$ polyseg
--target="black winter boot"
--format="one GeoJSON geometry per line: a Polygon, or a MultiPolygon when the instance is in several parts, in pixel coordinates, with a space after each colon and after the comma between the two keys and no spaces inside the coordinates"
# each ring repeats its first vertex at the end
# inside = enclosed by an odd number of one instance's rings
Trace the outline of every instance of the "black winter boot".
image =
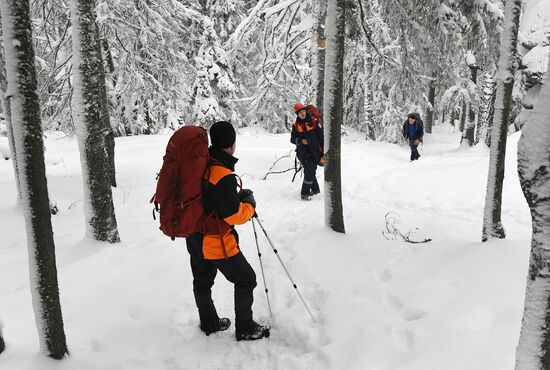
{"type": "Polygon", "coordinates": [[[270,327],[260,325],[253,320],[248,321],[236,321],[236,341],[245,340],[255,340],[264,338],[268,338],[270,335],[270,327]]]}
{"type": "Polygon", "coordinates": [[[231,324],[231,322],[229,318],[215,318],[215,319],[202,322],[201,323],[200,327],[201,329],[207,336],[213,333],[220,331],[224,331],[228,329],[231,324]]]}

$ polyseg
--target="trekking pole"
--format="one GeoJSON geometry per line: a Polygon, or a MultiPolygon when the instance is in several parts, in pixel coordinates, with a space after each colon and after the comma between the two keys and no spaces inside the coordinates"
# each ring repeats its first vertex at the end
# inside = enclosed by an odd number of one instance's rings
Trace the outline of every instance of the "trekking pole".
{"type": "Polygon", "coordinates": [[[273,318],[270,302],[268,294],[268,288],[267,288],[265,276],[261,257],[261,253],[259,247],[258,239],[256,231],[256,229],[254,221],[254,216],[252,219],[252,223],[254,234],[256,244],[257,248],[260,266],[263,280],[267,303],[269,311],[270,317],[273,318]]]}
{"type": "Polygon", "coordinates": [[[291,276],[285,265],[280,257],[276,248],[275,247],[266,231],[258,217],[255,217],[255,218],[267,239],[272,249],[276,255],[278,259],[281,264],[298,295],[305,307],[313,321],[314,322],[316,322],[315,318],[309,308],[301,294],[297,286],[291,276]]]}

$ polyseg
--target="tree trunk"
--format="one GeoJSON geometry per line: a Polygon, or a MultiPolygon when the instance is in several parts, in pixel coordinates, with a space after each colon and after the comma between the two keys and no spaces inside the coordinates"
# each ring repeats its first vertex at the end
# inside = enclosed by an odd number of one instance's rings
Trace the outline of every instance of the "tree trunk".
{"type": "Polygon", "coordinates": [[[373,72],[374,69],[372,55],[372,50],[369,50],[365,55],[365,65],[366,73],[364,85],[365,95],[365,101],[364,113],[366,124],[366,139],[375,141],[376,137],[376,130],[373,111],[374,107],[374,102],[372,82],[373,72]]]}
{"type": "Polygon", "coordinates": [[[476,139],[475,143],[483,142],[490,146],[490,131],[489,126],[492,126],[492,122],[494,115],[495,89],[496,83],[491,73],[485,73],[483,92],[479,112],[479,121],[478,128],[476,131],[476,139]]]}
{"type": "Polygon", "coordinates": [[[341,128],[343,117],[343,78],[345,43],[345,0],[329,0],[328,7],[327,38],[327,43],[324,98],[326,103],[325,130],[327,138],[325,148],[328,158],[325,168],[325,216],[327,224],[333,231],[344,233],[345,229],[344,225],[341,186],[341,128]]]}
{"type": "Polygon", "coordinates": [[[435,81],[436,83],[435,77],[432,76],[429,83],[429,87],[428,98],[429,106],[427,107],[426,116],[426,120],[424,128],[426,133],[432,134],[432,129],[434,117],[435,94],[435,81]]]}
{"type": "Polygon", "coordinates": [[[512,93],[516,68],[517,39],[521,9],[521,0],[508,0],[505,6],[505,26],[502,34],[497,79],[497,92],[495,106],[495,125],[492,132],[487,187],[482,232],[482,242],[492,237],[499,238],[505,238],[505,232],[501,220],[502,191],[505,172],[505,163],[508,123],[512,100],[512,93]]]}
{"type": "MultiPolygon", "coordinates": [[[[530,208],[532,220],[532,238],[529,271],[527,280],[524,310],[520,337],[516,353],[515,370],[550,369],[550,217],[550,197],[548,196],[550,187],[550,124],[548,120],[550,116],[550,74],[547,74],[546,80],[540,96],[528,123],[522,129],[522,133],[518,146],[518,172],[522,189],[525,197],[530,208]]],[[[516,12],[519,13],[519,0],[517,0],[516,12]]],[[[500,119],[496,122],[500,125],[500,119]]]]}
{"type": "MultiPolygon", "coordinates": [[[[475,131],[476,121],[475,123],[476,113],[473,108],[473,104],[470,98],[470,103],[468,103],[468,118],[466,124],[463,131],[463,135],[461,141],[461,145],[473,146],[475,139],[475,131]]],[[[477,81],[477,71],[479,67],[475,64],[469,66],[471,74],[471,79],[476,85],[477,81]]]]}
{"type": "Polygon", "coordinates": [[[491,146],[491,142],[492,132],[494,121],[495,112],[496,90],[496,83],[494,83],[493,88],[493,90],[489,107],[488,115],[486,125],[485,143],[489,147],[491,146]]]}
{"type": "Polygon", "coordinates": [[[462,103],[461,112],[459,126],[459,131],[462,132],[464,131],[465,124],[467,112],[467,107],[466,102],[464,102],[462,103]]]}
{"type": "Polygon", "coordinates": [[[96,240],[112,242],[119,242],[119,237],[113,203],[111,185],[112,178],[104,174],[111,174],[108,153],[106,129],[106,93],[104,69],[101,57],[98,36],[95,24],[95,1],[77,0],[72,0],[73,51],[74,77],[74,89],[73,93],[79,144],[84,185],[86,219],[88,226],[88,234],[92,234],[96,240]]]}
{"type": "Polygon", "coordinates": [[[22,192],[22,207],[24,211],[28,250],[31,293],[36,323],[42,352],[55,359],[61,359],[68,352],[64,330],[59,296],[54,242],[52,228],[44,160],[44,147],[37,84],[31,25],[29,14],[29,1],[3,0],[0,4],[6,61],[12,126],[15,145],[20,150],[17,154],[18,171],[22,192]]]}
{"type": "Polygon", "coordinates": [[[15,143],[15,139],[13,133],[13,129],[11,116],[10,97],[6,97],[2,99],[5,115],[5,121],[9,147],[10,149],[12,164],[14,171],[14,176],[16,184],[17,192],[17,204],[21,204],[22,199],[21,188],[17,159],[17,152],[15,143]]]}
{"type": "Polygon", "coordinates": [[[457,112],[453,109],[455,108],[451,108],[449,115],[450,124],[454,127],[455,127],[455,122],[457,114],[457,112]]]}
{"type": "Polygon", "coordinates": [[[326,40],[325,29],[327,14],[327,0],[317,0],[316,34],[317,38],[316,42],[318,46],[316,49],[316,66],[315,70],[316,82],[316,105],[323,117],[324,117],[324,96],[325,74],[325,54],[326,40]]]}
{"type": "Polygon", "coordinates": [[[101,62],[101,70],[99,71],[99,75],[104,77],[98,82],[104,86],[100,90],[101,96],[99,96],[101,107],[101,119],[103,126],[103,134],[107,155],[110,185],[116,188],[117,184],[116,179],[115,156],[115,147],[114,132],[111,126],[110,121],[109,107],[106,87],[102,48],[102,44],[99,33],[99,29],[96,23],[95,29],[97,44],[97,57],[101,62]]]}
{"type": "Polygon", "coordinates": [[[21,192],[17,164],[17,156],[15,144],[13,134],[11,120],[11,111],[9,99],[6,95],[7,95],[7,82],[5,79],[6,75],[4,55],[0,55],[0,104],[4,114],[6,128],[9,148],[10,150],[12,163],[14,171],[14,176],[16,184],[17,192],[17,204],[20,205],[21,203],[21,192]]]}

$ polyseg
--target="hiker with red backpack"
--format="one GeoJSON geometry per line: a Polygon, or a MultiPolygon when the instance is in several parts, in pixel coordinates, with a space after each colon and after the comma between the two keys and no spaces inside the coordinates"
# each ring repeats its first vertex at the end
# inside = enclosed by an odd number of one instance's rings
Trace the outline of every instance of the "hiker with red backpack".
{"type": "Polygon", "coordinates": [[[297,116],[292,128],[291,137],[290,142],[296,146],[296,155],[301,164],[304,169],[304,178],[301,190],[301,199],[306,200],[310,200],[312,196],[320,193],[320,189],[316,176],[317,165],[324,166],[324,139],[322,123],[322,117],[317,108],[313,105],[306,106],[299,102],[294,105],[294,110],[297,116]]]}
{"type": "Polygon", "coordinates": [[[237,190],[237,179],[233,171],[238,159],[233,156],[236,145],[236,132],[229,122],[219,121],[210,128],[211,145],[209,149],[210,163],[205,175],[202,203],[206,214],[213,213],[217,215],[220,224],[225,224],[225,231],[212,235],[200,233],[194,233],[186,239],[187,247],[191,257],[191,266],[194,278],[193,289],[201,323],[201,329],[208,335],[214,332],[225,330],[231,325],[229,319],[218,317],[211,295],[211,289],[218,269],[234,286],[236,340],[252,340],[269,337],[270,331],[269,327],[260,325],[254,321],[252,312],[253,290],[257,286],[255,273],[239,248],[239,238],[234,226],[246,223],[255,215],[255,200],[251,190],[242,189],[240,194],[237,190]]]}
{"type": "Polygon", "coordinates": [[[173,239],[177,237],[185,237],[193,276],[193,290],[200,320],[200,329],[207,335],[228,329],[231,323],[229,318],[219,317],[211,297],[211,291],[218,269],[234,286],[235,324],[236,340],[252,340],[270,337],[270,328],[254,322],[252,313],[253,291],[257,284],[255,272],[239,249],[239,238],[234,226],[246,223],[255,215],[256,204],[252,191],[245,189],[237,190],[238,184],[234,169],[237,159],[233,156],[236,146],[236,133],[230,122],[219,121],[213,124],[209,131],[212,145],[208,148],[208,137],[204,128],[193,126],[184,126],[173,135],[168,144],[157,186],[157,190],[153,199],[156,209],[160,209],[160,229],[173,239]]]}

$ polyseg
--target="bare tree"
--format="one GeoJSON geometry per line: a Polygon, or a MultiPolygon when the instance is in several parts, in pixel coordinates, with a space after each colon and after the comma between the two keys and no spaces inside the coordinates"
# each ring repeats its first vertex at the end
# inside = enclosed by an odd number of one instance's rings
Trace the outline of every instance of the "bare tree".
{"type": "Polygon", "coordinates": [[[110,173],[111,166],[107,154],[111,149],[106,145],[106,141],[112,137],[106,128],[107,114],[105,76],[96,24],[95,1],[72,0],[72,22],[74,78],[74,90],[73,94],[79,145],[81,154],[81,163],[84,182],[86,217],[89,230],[95,239],[114,243],[120,240],[116,221],[111,188],[112,177],[104,175],[110,173]]]}
{"type": "Polygon", "coordinates": [[[44,160],[44,147],[38,95],[31,25],[29,14],[29,2],[18,0],[2,0],[0,6],[8,82],[8,94],[7,99],[11,108],[11,120],[15,145],[19,150],[17,158],[22,199],[22,207],[24,211],[29,259],[31,292],[36,323],[42,351],[52,358],[61,359],[68,352],[64,330],[59,296],[55,253],[44,160]]]}
{"type": "Polygon", "coordinates": [[[512,104],[512,94],[515,73],[517,66],[516,60],[519,23],[521,8],[521,0],[508,0],[505,6],[505,24],[501,39],[501,48],[498,66],[494,126],[491,133],[491,144],[488,176],[482,232],[482,241],[486,241],[490,238],[505,238],[505,231],[502,225],[501,218],[502,193],[505,170],[505,158],[509,117],[512,104]]]}
{"type": "Polygon", "coordinates": [[[521,333],[516,353],[516,370],[550,369],[550,234],[550,123],[548,119],[550,115],[550,60],[545,84],[537,103],[528,123],[522,129],[522,133],[518,146],[518,172],[522,189],[525,197],[530,208],[532,221],[532,231],[531,252],[521,333]]]}
{"type": "Polygon", "coordinates": [[[335,231],[345,233],[343,214],[341,180],[341,128],[343,117],[343,76],[345,43],[345,0],[329,0],[328,5],[327,30],[327,40],[324,95],[326,111],[325,118],[325,133],[328,138],[324,143],[328,143],[328,148],[325,148],[328,158],[325,168],[325,215],[327,224],[335,231]]]}

